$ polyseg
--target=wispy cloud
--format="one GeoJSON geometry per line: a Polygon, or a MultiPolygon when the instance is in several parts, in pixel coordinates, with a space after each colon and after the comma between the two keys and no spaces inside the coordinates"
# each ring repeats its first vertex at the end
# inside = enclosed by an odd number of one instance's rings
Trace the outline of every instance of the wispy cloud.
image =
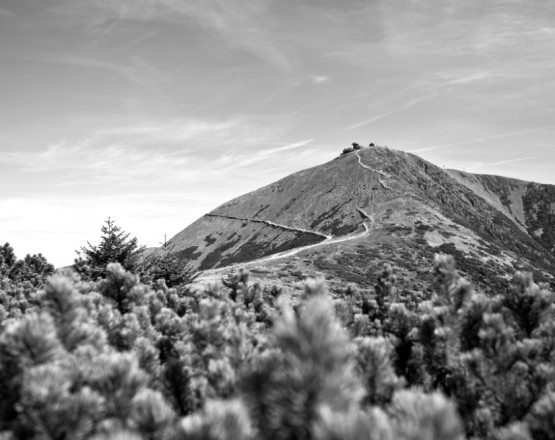
{"type": "Polygon", "coordinates": [[[480,172],[484,169],[488,170],[489,173],[494,173],[503,172],[504,169],[506,175],[508,171],[507,165],[536,160],[543,158],[543,156],[539,155],[532,156],[518,157],[495,162],[489,161],[483,161],[471,163],[467,163],[464,167],[465,171],[476,172],[480,172]]]}
{"type": "Polygon", "coordinates": [[[0,158],[0,163],[15,163],[29,171],[37,172],[68,168],[96,170],[103,175],[112,174],[128,178],[130,173],[139,176],[155,166],[176,168],[187,163],[187,154],[192,150],[187,148],[175,149],[176,143],[186,147],[187,142],[195,142],[199,145],[204,145],[208,142],[224,139],[232,133],[239,132],[249,122],[238,119],[223,121],[207,121],[191,119],[163,121],[154,123],[118,126],[98,129],[85,138],[78,141],[71,141],[64,140],[50,144],[42,151],[31,150],[27,151],[6,151],[0,158]]]}
{"type": "Polygon", "coordinates": [[[159,141],[163,143],[169,143],[184,142],[195,139],[207,139],[211,136],[215,139],[222,136],[222,134],[238,128],[242,125],[249,123],[245,120],[240,118],[234,118],[222,121],[211,121],[195,119],[178,119],[167,121],[162,121],[157,123],[151,122],[143,124],[137,124],[120,126],[105,128],[98,130],[94,134],[96,138],[126,138],[133,137],[133,141],[141,143],[159,141]]]}
{"type": "Polygon", "coordinates": [[[311,75],[310,77],[310,81],[314,84],[319,85],[323,84],[329,81],[330,79],[330,77],[329,76],[319,75],[311,75]]]}
{"type": "MultiPolygon", "coordinates": [[[[273,148],[261,148],[261,146],[256,147],[254,150],[250,149],[246,151],[239,151],[232,153],[228,153],[223,155],[214,161],[214,167],[218,169],[225,169],[229,170],[242,169],[257,164],[263,163],[270,160],[274,156],[278,155],[287,151],[304,147],[312,143],[316,139],[310,139],[286,144],[281,143],[280,146],[273,148]]],[[[288,156],[293,158],[298,157],[297,153],[288,156]]],[[[262,141],[262,145],[266,142],[262,141]]]]}
{"type": "Polygon", "coordinates": [[[555,125],[551,125],[542,127],[527,129],[483,137],[468,140],[449,143],[443,144],[427,147],[409,150],[414,153],[420,153],[435,150],[443,149],[456,146],[466,145],[500,139],[508,138],[522,135],[536,132],[548,130],[555,129],[555,125]]]}
{"type": "Polygon", "coordinates": [[[283,152],[288,150],[300,148],[312,143],[316,139],[310,139],[302,141],[284,145],[273,149],[265,150],[265,154],[270,155],[283,152]]]}
{"type": "Polygon", "coordinates": [[[234,117],[229,119],[216,121],[193,119],[185,119],[131,124],[100,128],[92,131],[89,136],[78,140],[63,140],[51,143],[41,150],[17,150],[7,151],[0,156],[0,172],[10,170],[27,176],[27,191],[35,192],[54,191],[62,186],[68,191],[78,191],[84,186],[96,185],[97,190],[114,185],[126,192],[142,189],[151,192],[157,188],[170,187],[177,182],[200,182],[210,178],[215,180],[224,173],[229,173],[258,162],[262,169],[268,165],[265,161],[279,154],[306,146],[315,140],[311,139],[295,142],[280,142],[284,132],[265,128],[261,122],[243,117],[234,117]],[[33,182],[39,182],[47,178],[52,184],[45,187],[34,187],[33,182]]]}
{"type": "MultiPolygon", "coordinates": [[[[326,155],[321,152],[326,147],[310,140],[306,140],[268,150],[261,148],[252,150],[248,153],[228,153],[210,163],[212,171],[216,172],[216,176],[226,176],[227,182],[235,182],[237,189],[235,195],[243,194],[247,192],[252,191],[286,176],[293,172],[300,171],[319,162],[325,161],[327,156],[331,160],[336,154],[326,155]],[[316,163],[315,158],[319,158],[316,163]]],[[[227,200],[222,198],[221,202],[227,200]]]]}
{"type": "Polygon", "coordinates": [[[147,21],[182,22],[198,26],[206,31],[206,37],[218,36],[220,44],[235,49],[240,49],[268,62],[279,69],[288,70],[292,67],[292,61],[285,51],[280,49],[278,41],[270,31],[270,27],[267,2],[246,2],[239,0],[150,0],[146,1],[124,0],[104,0],[98,3],[122,19],[130,19],[147,21]]]}
{"type": "Polygon", "coordinates": [[[533,156],[529,156],[505,160],[491,163],[490,166],[496,166],[503,165],[520,162],[539,159],[543,157],[544,156],[537,155],[533,156]]]}
{"type": "Polygon", "coordinates": [[[41,53],[11,53],[10,56],[22,59],[47,63],[65,64],[65,65],[81,67],[88,69],[97,69],[107,71],[119,75],[127,80],[131,80],[144,86],[146,84],[164,79],[165,77],[160,70],[153,67],[138,56],[134,56],[124,61],[115,61],[95,58],[74,53],[62,53],[58,52],[45,54],[41,53]]]}
{"type": "Polygon", "coordinates": [[[352,130],[366,126],[393,115],[404,111],[424,101],[430,100],[436,97],[439,94],[435,92],[425,96],[417,97],[419,98],[412,99],[407,102],[399,107],[392,110],[373,117],[367,120],[357,123],[346,128],[346,130],[352,130]]]}
{"type": "Polygon", "coordinates": [[[15,17],[18,15],[7,9],[6,8],[0,7],[0,15],[2,15],[10,17],[15,17]]]}
{"type": "Polygon", "coordinates": [[[494,73],[490,71],[481,70],[476,72],[467,72],[463,71],[449,72],[444,73],[440,72],[433,80],[433,84],[437,87],[444,87],[454,85],[466,85],[486,82],[487,81],[493,80],[501,76],[506,76],[498,73],[494,73]]]}
{"type": "Polygon", "coordinates": [[[512,54],[521,54],[533,40],[539,43],[538,38],[547,43],[546,33],[538,33],[538,30],[551,27],[555,6],[547,1],[532,8],[527,0],[517,0],[510,2],[501,2],[497,0],[485,0],[479,3],[455,2],[448,4],[443,0],[430,0],[425,4],[416,3],[404,5],[403,14],[399,14],[396,8],[385,8],[386,14],[385,20],[388,31],[388,39],[387,43],[391,50],[418,52],[426,54],[447,55],[485,55],[497,59],[512,54]]]}

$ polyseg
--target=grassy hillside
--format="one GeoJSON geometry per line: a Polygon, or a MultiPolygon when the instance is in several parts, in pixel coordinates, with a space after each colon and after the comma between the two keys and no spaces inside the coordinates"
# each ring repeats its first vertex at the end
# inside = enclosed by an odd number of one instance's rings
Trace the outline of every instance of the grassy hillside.
{"type": "MultiPolygon", "coordinates": [[[[325,164],[296,173],[269,185],[223,204],[175,236],[170,242],[177,254],[203,271],[256,261],[265,280],[282,282],[299,287],[301,280],[293,274],[322,275],[333,283],[354,282],[362,286],[368,266],[383,261],[399,260],[409,267],[412,261],[425,261],[429,264],[435,253],[441,251],[455,256],[463,272],[477,284],[494,286],[506,284],[507,274],[521,266],[536,272],[538,279],[553,280],[554,271],[552,206],[553,188],[499,177],[474,175],[440,168],[414,155],[381,147],[373,147],[345,154],[325,164]],[[360,257],[365,254],[376,257],[370,261],[360,257]],[[350,269],[334,270],[337,265],[350,269]]],[[[417,291],[421,286],[412,282],[416,272],[407,267],[406,291],[417,291]]],[[[208,272],[198,280],[202,283],[215,279],[221,271],[208,272]]]]}

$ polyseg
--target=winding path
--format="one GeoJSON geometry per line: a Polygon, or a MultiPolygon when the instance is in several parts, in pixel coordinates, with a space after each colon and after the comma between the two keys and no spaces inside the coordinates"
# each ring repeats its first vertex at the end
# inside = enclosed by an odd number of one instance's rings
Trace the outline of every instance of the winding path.
{"type": "MultiPolygon", "coordinates": [[[[290,231],[316,235],[325,239],[320,242],[280,252],[255,260],[233,264],[222,268],[210,269],[212,271],[229,270],[238,267],[244,267],[255,264],[258,264],[296,255],[303,251],[323,246],[345,242],[362,238],[370,233],[375,224],[374,216],[357,207],[357,210],[365,220],[361,224],[365,230],[362,232],[339,237],[335,237],[318,232],[301,228],[297,228],[277,223],[267,220],[244,218],[229,215],[217,214],[204,214],[208,217],[224,218],[233,220],[259,223],[274,227],[290,231]]],[[[371,168],[363,163],[357,151],[355,152],[360,166],[368,171],[377,173],[387,180],[393,177],[383,171],[371,168]]],[[[391,186],[378,177],[378,180],[385,189],[403,193],[391,187],[391,186]]]]}
{"type": "Polygon", "coordinates": [[[374,169],[368,166],[363,163],[361,158],[357,151],[355,151],[355,154],[357,157],[359,165],[363,168],[370,171],[375,172],[386,178],[391,178],[392,176],[380,170],[374,169]]]}
{"type": "MultiPolygon", "coordinates": [[[[389,174],[384,172],[384,171],[372,168],[363,163],[361,158],[357,151],[355,151],[355,155],[357,156],[358,162],[361,167],[369,171],[374,172],[386,179],[391,179],[393,176],[389,174]]],[[[405,194],[401,191],[397,190],[389,185],[390,184],[383,179],[379,178],[378,177],[378,181],[384,189],[397,192],[403,194],[405,194]]]]}
{"type": "MultiPolygon", "coordinates": [[[[365,230],[361,232],[339,237],[335,237],[318,232],[301,228],[297,228],[277,223],[267,220],[244,218],[229,215],[217,214],[205,214],[205,216],[210,217],[222,218],[246,222],[260,223],[269,226],[285,230],[314,235],[325,239],[317,243],[311,244],[280,252],[264,257],[250,261],[238,263],[220,268],[205,270],[204,273],[226,271],[232,270],[239,267],[246,267],[252,265],[259,264],[293,256],[310,249],[359,239],[369,235],[375,226],[375,220],[374,216],[357,207],[356,209],[364,219],[361,224],[365,230]]],[[[388,182],[393,176],[381,170],[372,168],[363,163],[358,151],[355,151],[359,165],[366,170],[379,174],[382,178],[378,178],[379,182],[384,189],[398,193],[402,195],[408,195],[420,199],[422,198],[413,193],[401,191],[392,187],[388,182]]]]}
{"type": "MultiPolygon", "coordinates": [[[[254,260],[246,262],[237,263],[217,269],[211,269],[208,271],[212,271],[228,270],[240,267],[245,267],[250,265],[263,263],[297,255],[299,253],[304,251],[322,246],[340,243],[358,239],[363,237],[369,235],[374,226],[375,221],[373,216],[368,214],[358,207],[357,210],[369,221],[370,225],[368,225],[366,220],[361,223],[364,229],[362,232],[354,234],[338,237],[327,236],[326,240],[316,243],[284,251],[254,260]]],[[[226,218],[226,216],[212,215],[213,216],[217,216],[226,218]]],[[[261,223],[265,221],[257,221],[261,223]]]]}
{"type": "Polygon", "coordinates": [[[328,235],[315,231],[308,230],[300,228],[291,227],[286,225],[279,224],[271,221],[265,220],[246,218],[242,218],[228,215],[212,214],[205,214],[205,216],[223,218],[241,221],[253,222],[258,223],[264,224],[269,226],[286,230],[296,232],[315,235],[328,240],[334,238],[330,235],[328,235]]]}
{"type": "Polygon", "coordinates": [[[379,178],[377,179],[381,186],[385,189],[391,191],[396,192],[404,196],[411,196],[418,199],[421,199],[421,197],[411,192],[407,192],[396,189],[391,186],[387,180],[393,179],[393,176],[386,173],[380,170],[374,169],[362,163],[361,158],[357,150],[355,153],[357,157],[359,165],[366,170],[380,174],[385,179],[379,178]]]}

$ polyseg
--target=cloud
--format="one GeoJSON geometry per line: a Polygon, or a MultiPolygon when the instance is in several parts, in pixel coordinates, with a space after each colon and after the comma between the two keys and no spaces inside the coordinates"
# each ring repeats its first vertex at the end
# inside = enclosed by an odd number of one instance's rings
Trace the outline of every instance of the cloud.
{"type": "MultiPolygon", "coordinates": [[[[74,140],[62,140],[50,143],[41,149],[20,149],[4,152],[0,157],[0,172],[16,171],[25,176],[26,184],[19,190],[34,193],[54,192],[63,187],[67,192],[80,192],[86,186],[88,191],[100,191],[116,184],[121,191],[129,192],[152,187],[154,182],[164,187],[171,186],[171,181],[202,179],[202,168],[199,163],[205,163],[212,145],[242,132],[249,131],[248,122],[238,118],[225,121],[207,121],[192,119],[161,121],[157,123],[115,126],[92,131],[89,136],[74,140]],[[52,182],[47,186],[35,186],[34,182],[46,181],[52,182]],[[190,166],[193,161],[197,161],[197,167],[190,166]]],[[[7,180],[3,187],[10,184],[7,180]]]]}
{"type": "Polygon", "coordinates": [[[81,67],[89,69],[95,69],[102,70],[114,73],[122,77],[127,80],[131,80],[143,86],[153,82],[165,79],[165,77],[160,70],[147,63],[141,58],[137,56],[130,57],[124,61],[118,61],[106,60],[74,53],[62,53],[62,52],[43,54],[27,52],[29,53],[12,53],[11,56],[19,59],[67,65],[81,67]]]}
{"type": "Polygon", "coordinates": [[[429,57],[448,56],[453,60],[457,57],[465,56],[478,57],[485,56],[487,60],[501,60],[538,50],[538,53],[545,53],[546,45],[551,45],[549,33],[540,30],[552,26],[555,9],[553,2],[538,2],[533,4],[526,0],[485,0],[478,2],[447,2],[443,0],[429,0],[425,2],[415,1],[402,3],[402,13],[394,6],[384,8],[384,25],[387,37],[385,43],[389,50],[399,55],[421,55],[429,57]]]}
{"type": "Polygon", "coordinates": [[[95,132],[95,137],[109,137],[122,138],[133,137],[136,142],[142,143],[159,141],[165,143],[173,143],[189,141],[193,139],[206,138],[211,136],[215,139],[221,137],[221,133],[230,131],[236,129],[247,122],[239,118],[222,121],[212,121],[193,119],[178,119],[153,123],[126,125],[101,129],[95,132]]]}
{"type": "Polygon", "coordinates": [[[314,83],[312,84],[320,85],[329,81],[330,79],[330,77],[329,76],[317,75],[311,75],[310,78],[310,82],[314,83]]]}
{"type": "Polygon", "coordinates": [[[264,150],[265,155],[270,155],[297,148],[303,147],[313,142],[314,142],[315,139],[310,139],[302,141],[284,145],[280,147],[268,150],[264,150]]]}
{"type": "Polygon", "coordinates": [[[0,15],[2,15],[10,17],[15,17],[18,15],[5,8],[1,7],[0,8],[0,15]]]}
{"type": "Polygon", "coordinates": [[[369,125],[380,120],[404,111],[424,101],[430,100],[438,96],[438,92],[436,92],[410,100],[398,108],[375,116],[367,120],[357,123],[346,128],[346,130],[351,130],[359,128],[364,126],[369,125]]]}
{"type": "Polygon", "coordinates": [[[445,74],[441,73],[436,76],[439,76],[439,80],[436,87],[443,87],[453,85],[465,85],[492,80],[501,76],[505,76],[507,75],[496,74],[492,72],[483,70],[476,72],[469,73],[463,72],[450,72],[445,74]]]}
{"type": "MultiPolygon", "coordinates": [[[[25,178],[25,185],[19,189],[19,193],[36,194],[55,193],[63,189],[67,193],[78,194],[84,191],[88,193],[103,193],[111,188],[126,194],[133,194],[143,191],[147,194],[165,188],[171,188],[184,183],[201,184],[206,181],[219,182],[224,176],[248,165],[258,163],[259,170],[273,164],[264,162],[273,156],[310,144],[314,139],[291,143],[281,142],[287,130],[287,117],[280,125],[277,117],[273,117],[276,126],[268,128],[266,121],[240,116],[236,116],[225,120],[174,119],[145,123],[124,124],[102,127],[91,131],[89,136],[74,140],[65,139],[50,143],[40,149],[19,149],[5,152],[0,158],[0,173],[14,173],[25,178]],[[49,185],[41,185],[40,181],[49,181],[49,185]]],[[[13,188],[8,177],[4,183],[0,182],[0,189],[13,194],[13,188]]]]}
{"type": "Polygon", "coordinates": [[[269,29],[271,16],[268,12],[267,2],[247,2],[240,0],[130,0],[104,0],[97,3],[105,9],[116,15],[121,20],[139,20],[147,22],[183,23],[187,25],[196,25],[205,32],[205,37],[218,37],[219,43],[231,49],[239,49],[251,54],[269,63],[278,69],[286,71],[292,69],[292,61],[279,46],[278,41],[269,29]]]}
{"type": "Polygon", "coordinates": [[[459,164],[459,168],[463,168],[465,172],[466,171],[475,172],[479,172],[483,169],[486,169],[488,173],[495,173],[499,172],[503,173],[509,173],[510,168],[506,167],[506,165],[529,161],[536,160],[544,157],[540,155],[534,155],[532,156],[528,156],[520,157],[498,161],[467,161],[463,162],[464,165],[459,164]]]}
{"type": "Polygon", "coordinates": [[[468,140],[449,143],[443,144],[427,147],[410,150],[413,153],[419,153],[436,150],[443,149],[455,146],[465,145],[499,139],[507,138],[542,131],[548,130],[555,129],[555,125],[551,125],[547,126],[527,129],[483,137],[468,140]]]}
{"type": "Polygon", "coordinates": [[[517,158],[506,160],[495,162],[488,165],[490,166],[496,166],[514,163],[532,160],[539,159],[543,157],[543,156],[536,155],[534,156],[529,156],[517,158]]]}
{"type": "MultiPolygon", "coordinates": [[[[293,149],[298,149],[306,146],[312,143],[316,139],[310,139],[292,143],[278,143],[278,147],[268,149],[263,147],[264,143],[255,147],[246,151],[238,151],[231,153],[227,153],[215,160],[213,166],[218,169],[232,170],[243,169],[252,165],[270,160],[271,157],[293,149]]],[[[298,153],[288,155],[289,157],[298,158],[298,153]]],[[[266,164],[264,164],[263,170],[266,169],[266,164]]]]}

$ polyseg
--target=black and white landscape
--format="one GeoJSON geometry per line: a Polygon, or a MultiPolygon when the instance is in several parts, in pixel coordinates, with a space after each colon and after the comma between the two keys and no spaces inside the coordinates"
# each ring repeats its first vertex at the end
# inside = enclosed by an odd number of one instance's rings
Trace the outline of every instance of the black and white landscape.
{"type": "Polygon", "coordinates": [[[547,440],[555,438],[555,106],[555,3],[527,0],[340,1],[336,0],[0,0],[0,401],[0,440],[24,439],[301,440],[547,440]]]}

